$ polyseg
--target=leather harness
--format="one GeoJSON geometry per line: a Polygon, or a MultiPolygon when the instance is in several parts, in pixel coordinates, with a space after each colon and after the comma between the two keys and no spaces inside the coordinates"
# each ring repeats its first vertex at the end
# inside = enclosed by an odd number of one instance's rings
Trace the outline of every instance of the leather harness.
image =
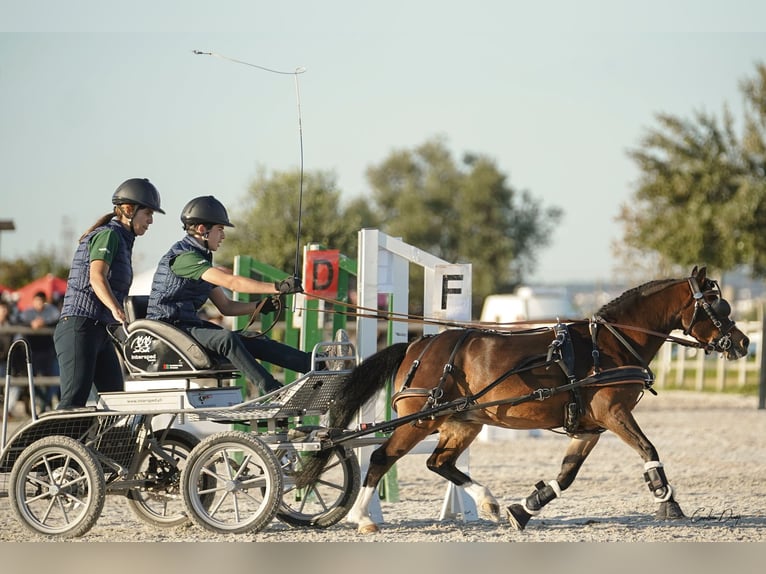
{"type": "Polygon", "coordinates": [[[477,393],[449,403],[440,402],[444,395],[444,386],[448,378],[455,370],[455,358],[459,350],[473,333],[479,332],[479,329],[466,329],[455,344],[437,385],[433,388],[411,388],[412,381],[426,354],[439,335],[430,335],[428,342],[410,367],[401,389],[392,396],[392,408],[396,411],[396,403],[401,399],[415,397],[426,397],[419,417],[414,417],[412,424],[426,419],[461,411],[472,410],[498,405],[515,405],[534,400],[541,401],[563,392],[570,393],[570,399],[565,408],[563,429],[569,435],[577,433],[584,408],[580,391],[583,387],[631,384],[642,384],[644,388],[655,394],[653,387],[654,375],[630,344],[618,331],[599,317],[594,317],[589,324],[593,348],[592,352],[593,366],[590,375],[578,380],[575,375],[575,354],[568,326],[559,322],[553,326],[554,340],[549,344],[546,355],[528,357],[517,367],[506,372],[477,393]],[[568,382],[557,387],[537,389],[528,395],[481,403],[477,400],[498,384],[511,376],[540,367],[548,367],[554,364],[558,365],[568,382]],[[642,366],[625,366],[604,370],[600,369],[600,354],[597,342],[598,325],[605,325],[639,360],[642,366]]]}

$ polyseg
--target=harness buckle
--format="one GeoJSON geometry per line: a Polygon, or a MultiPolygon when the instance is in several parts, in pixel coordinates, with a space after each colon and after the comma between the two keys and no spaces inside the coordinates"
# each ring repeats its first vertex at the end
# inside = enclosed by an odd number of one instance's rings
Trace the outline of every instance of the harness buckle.
{"type": "Polygon", "coordinates": [[[553,395],[553,390],[550,388],[541,388],[531,392],[535,400],[542,401],[549,398],[553,395]]]}

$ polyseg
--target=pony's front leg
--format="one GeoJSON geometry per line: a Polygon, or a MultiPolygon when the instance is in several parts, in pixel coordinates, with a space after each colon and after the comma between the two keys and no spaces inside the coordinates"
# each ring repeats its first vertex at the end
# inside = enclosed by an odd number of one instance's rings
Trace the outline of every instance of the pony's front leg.
{"type": "Polygon", "coordinates": [[[508,507],[508,519],[511,525],[518,530],[523,530],[531,517],[538,514],[546,504],[558,497],[572,484],[581,466],[600,438],[600,433],[584,434],[573,437],[568,447],[557,479],[547,483],[540,481],[535,485],[535,489],[529,496],[517,503],[508,507]]]}
{"type": "Polygon", "coordinates": [[[655,517],[659,519],[677,519],[685,516],[675,499],[673,490],[666,478],[663,465],[659,460],[659,456],[657,450],[640,429],[631,412],[627,411],[617,411],[613,413],[613,419],[605,421],[605,425],[616,434],[627,444],[636,450],[644,461],[644,478],[655,500],[659,505],[655,517]]]}
{"type": "Polygon", "coordinates": [[[667,480],[662,463],[657,460],[652,460],[645,463],[644,467],[645,469],[644,478],[655,499],[659,504],[655,517],[659,519],[675,519],[684,518],[685,516],[679,505],[674,498],[674,492],[667,480]]]}

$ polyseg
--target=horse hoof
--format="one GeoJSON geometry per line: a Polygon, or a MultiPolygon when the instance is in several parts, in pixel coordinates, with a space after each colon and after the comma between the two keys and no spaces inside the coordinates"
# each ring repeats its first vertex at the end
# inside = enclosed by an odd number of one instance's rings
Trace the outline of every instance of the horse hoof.
{"type": "Polygon", "coordinates": [[[685,516],[677,502],[673,500],[668,500],[670,501],[661,502],[657,511],[655,514],[655,518],[661,520],[672,520],[685,518],[685,516]]]}
{"type": "Polygon", "coordinates": [[[482,506],[479,513],[481,518],[490,521],[497,524],[500,520],[500,509],[498,504],[488,504],[482,506]]]}
{"type": "Polygon", "coordinates": [[[369,524],[365,525],[360,525],[358,528],[358,533],[367,535],[368,534],[374,534],[379,532],[379,527],[375,524],[369,524]]]}
{"type": "Polygon", "coordinates": [[[523,531],[531,516],[520,504],[514,504],[508,507],[508,519],[510,524],[518,531],[523,531]]]}

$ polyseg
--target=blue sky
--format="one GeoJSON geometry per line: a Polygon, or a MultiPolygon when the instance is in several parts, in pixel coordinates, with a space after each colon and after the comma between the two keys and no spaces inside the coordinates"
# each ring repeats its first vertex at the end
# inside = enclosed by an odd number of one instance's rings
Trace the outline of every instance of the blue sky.
{"type": "Polygon", "coordinates": [[[383,161],[393,149],[411,148],[440,135],[457,158],[467,151],[490,155],[516,188],[528,190],[546,205],[558,205],[566,213],[548,248],[539,252],[536,282],[614,281],[616,261],[609,246],[622,236],[614,217],[634,192],[637,170],[625,152],[636,145],[659,111],[690,118],[697,109],[720,114],[725,103],[741,118],[740,81],[754,73],[756,62],[766,61],[766,3],[751,1],[546,2],[490,1],[287,2],[69,1],[0,1],[0,219],[14,219],[17,231],[1,234],[0,256],[13,259],[40,249],[55,250],[69,260],[77,237],[98,217],[109,210],[112,191],[126,177],[148,177],[159,187],[168,216],[157,216],[149,233],[135,243],[134,262],[137,273],[150,268],[181,232],[178,213],[189,198],[213,193],[234,213],[257,169],[292,170],[301,165],[294,76],[278,75],[213,57],[193,55],[192,50],[208,51],[277,70],[307,69],[299,76],[305,170],[334,170],[345,198],[369,194],[364,170],[383,161]]]}

